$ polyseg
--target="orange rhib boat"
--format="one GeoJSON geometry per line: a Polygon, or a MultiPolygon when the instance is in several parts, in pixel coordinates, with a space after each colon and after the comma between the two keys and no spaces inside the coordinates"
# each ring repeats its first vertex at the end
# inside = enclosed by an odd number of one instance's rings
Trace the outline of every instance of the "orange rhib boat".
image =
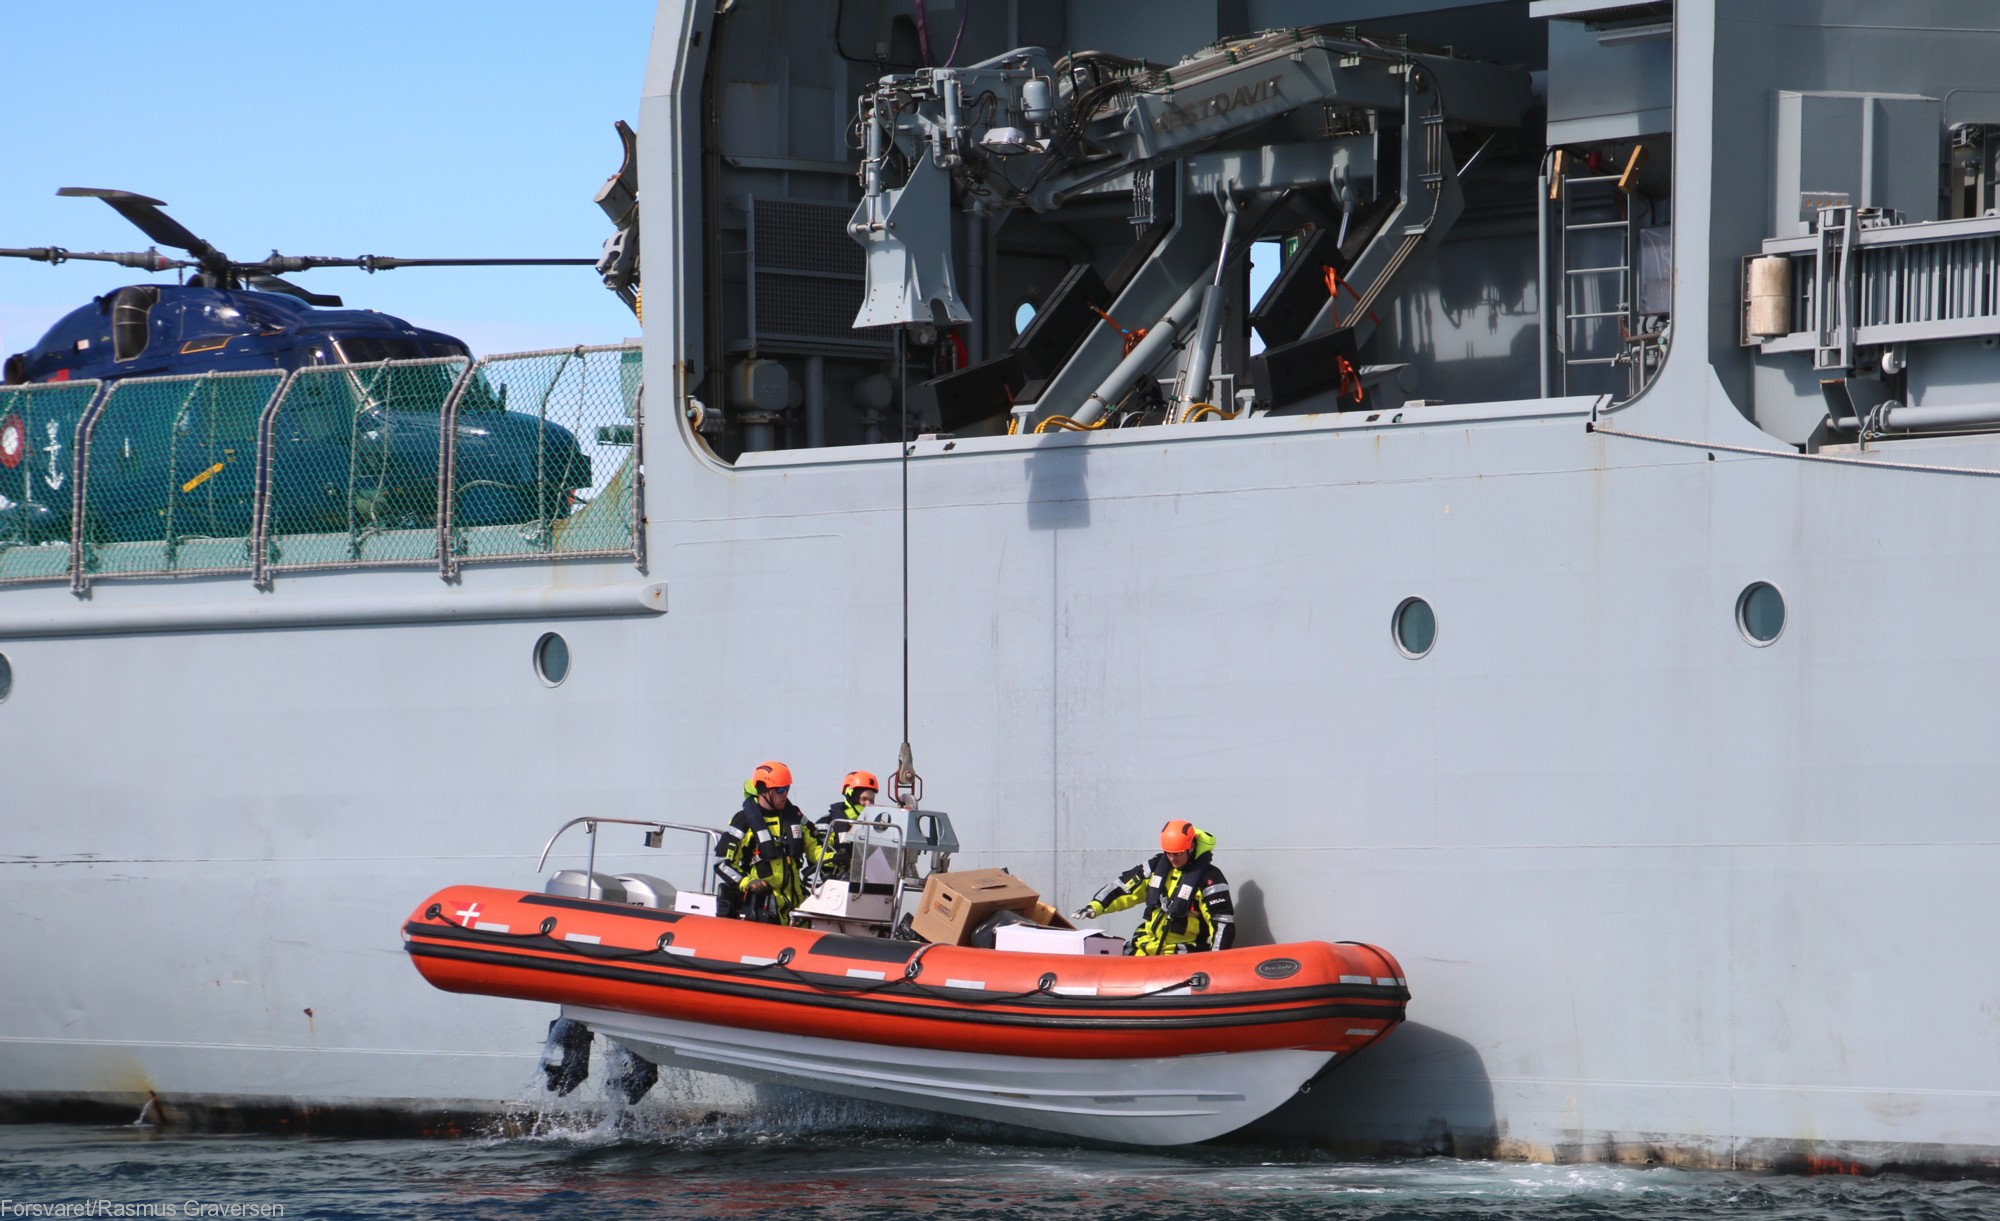
{"type": "Polygon", "coordinates": [[[650,1066],[673,1064],[1118,1141],[1173,1144],[1219,1136],[1277,1107],[1321,1071],[1376,1042],[1403,1020],[1409,994],[1400,966],[1388,952],[1364,944],[1308,942],[1159,957],[1011,952],[770,925],[563,894],[453,885],[420,904],[403,927],[404,945],[422,976],[443,990],[557,1003],[578,1035],[584,1027],[650,1066]]]}
{"type": "Polygon", "coordinates": [[[422,904],[405,926],[406,947],[423,977],[440,989],[560,1003],[776,1033],[827,1035],[892,1046],[1071,1059],[1301,1049],[1349,1055],[1379,1038],[1403,1018],[1407,990],[1396,960],[1373,946],[1316,942],[1153,958],[1016,953],[850,936],[550,895],[476,887],[451,887],[422,904]]]}

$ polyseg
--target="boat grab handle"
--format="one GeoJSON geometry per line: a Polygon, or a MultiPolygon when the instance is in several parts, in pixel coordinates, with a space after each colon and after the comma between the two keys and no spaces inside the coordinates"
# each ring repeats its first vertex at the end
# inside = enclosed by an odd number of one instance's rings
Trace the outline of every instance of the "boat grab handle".
{"type": "Polygon", "coordinates": [[[534,871],[539,874],[545,867],[547,860],[557,841],[570,829],[579,825],[586,825],[589,844],[586,872],[594,875],[597,828],[599,824],[628,825],[649,828],[647,847],[659,847],[657,836],[668,830],[702,835],[707,842],[706,854],[711,863],[709,868],[712,883],[716,848],[722,834],[718,829],[694,825],[645,820],[596,816],[581,816],[563,824],[546,842],[534,871]]]}

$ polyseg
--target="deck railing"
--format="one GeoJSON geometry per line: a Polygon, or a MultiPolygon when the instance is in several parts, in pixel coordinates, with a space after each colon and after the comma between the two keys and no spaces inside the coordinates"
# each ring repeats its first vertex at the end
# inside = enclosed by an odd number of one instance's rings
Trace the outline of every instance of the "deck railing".
{"type": "Polygon", "coordinates": [[[450,358],[251,372],[0,387],[0,585],[67,581],[80,593],[95,581],[118,578],[242,574],[264,585],[282,572],[386,566],[432,566],[448,580],[462,564],[490,561],[628,556],[643,564],[643,410],[637,345],[604,345],[466,359],[450,358]]]}

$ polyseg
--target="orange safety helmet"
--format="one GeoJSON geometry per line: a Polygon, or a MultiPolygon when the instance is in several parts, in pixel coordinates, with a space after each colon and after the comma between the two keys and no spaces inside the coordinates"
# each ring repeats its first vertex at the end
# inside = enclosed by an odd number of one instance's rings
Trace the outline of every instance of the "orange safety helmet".
{"type": "Polygon", "coordinates": [[[1162,850],[1169,853],[1192,851],[1195,844],[1195,827],[1187,820],[1171,820],[1165,824],[1161,832],[1160,839],[1162,850]]]}
{"type": "Polygon", "coordinates": [[[864,770],[854,770],[843,777],[842,788],[843,793],[859,789],[871,790],[879,792],[880,786],[875,775],[871,772],[864,770]]]}
{"type": "Polygon", "coordinates": [[[751,782],[759,792],[772,788],[789,788],[793,782],[792,774],[788,766],[782,762],[773,760],[760,763],[753,771],[751,782]]]}

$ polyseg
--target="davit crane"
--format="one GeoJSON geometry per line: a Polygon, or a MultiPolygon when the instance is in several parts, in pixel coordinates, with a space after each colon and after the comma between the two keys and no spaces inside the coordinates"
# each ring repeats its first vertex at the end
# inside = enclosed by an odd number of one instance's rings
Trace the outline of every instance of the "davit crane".
{"type": "Polygon", "coordinates": [[[1452,137],[1487,141],[1518,126],[1532,102],[1528,75],[1519,68],[1400,48],[1317,28],[1275,31],[1213,45],[1169,68],[1089,51],[1050,60],[1043,48],[1024,47],[979,64],[885,76],[860,101],[857,119],[864,196],[847,228],[867,252],[867,287],[854,326],[947,327],[972,320],[954,277],[955,213],[994,218],[1019,209],[1044,214],[1093,196],[1130,192],[1136,226],[1153,222],[1156,194],[1212,199],[1224,218],[1213,274],[1187,284],[1141,340],[1070,414],[1075,425],[1093,426],[1174,348],[1193,343],[1176,402],[1177,417],[1207,398],[1209,362],[1220,326],[1223,273],[1246,248],[1289,214],[1284,205],[1295,196],[1310,197],[1337,219],[1327,264],[1353,295],[1344,326],[1330,296],[1288,342],[1318,342],[1317,363],[1330,367],[1369,339],[1376,308],[1432,256],[1465,207],[1459,179],[1486,144],[1460,164],[1452,137]]]}

